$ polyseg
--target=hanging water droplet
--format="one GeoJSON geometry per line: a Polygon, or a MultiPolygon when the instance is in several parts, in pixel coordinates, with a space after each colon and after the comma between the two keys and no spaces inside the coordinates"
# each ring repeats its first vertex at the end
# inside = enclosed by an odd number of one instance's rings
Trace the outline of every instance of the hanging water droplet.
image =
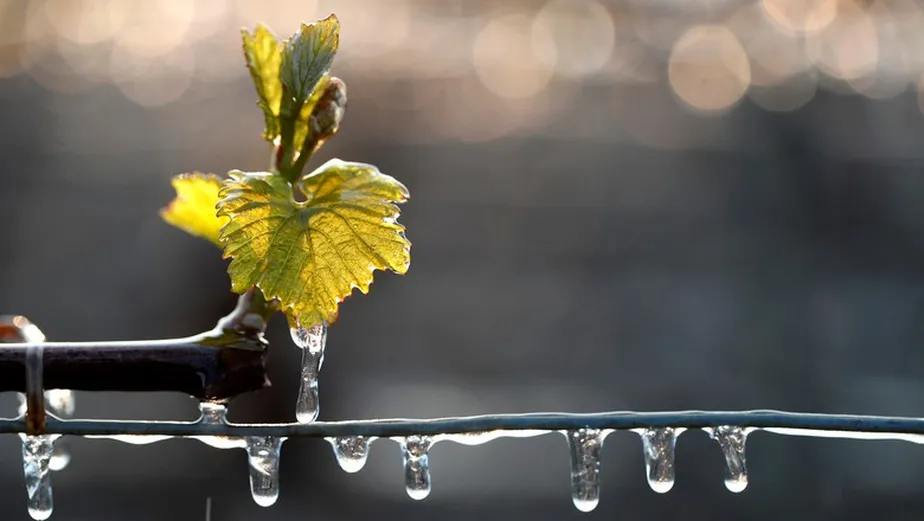
{"type": "Polygon", "coordinates": [[[599,472],[602,447],[605,434],[598,429],[585,428],[574,431],[569,431],[565,433],[569,444],[571,468],[571,485],[573,502],[576,508],[583,512],[588,512],[593,510],[599,502],[600,486],[599,472]]]}
{"type": "Polygon", "coordinates": [[[409,496],[415,500],[423,500],[430,494],[431,486],[428,457],[428,451],[432,444],[432,439],[427,436],[412,435],[405,438],[397,439],[401,447],[403,459],[406,490],[409,496]]]}
{"type": "MultiPolygon", "coordinates": [[[[58,417],[65,418],[72,417],[75,411],[75,400],[74,391],[55,389],[44,392],[46,408],[48,412],[58,417]]],[[[64,438],[59,438],[54,445],[54,451],[48,467],[53,471],[57,471],[64,470],[72,458],[67,447],[67,440],[64,438]]],[[[17,393],[18,401],[18,410],[21,417],[25,415],[27,411],[26,399],[24,394],[17,393]]]]}
{"type": "Polygon", "coordinates": [[[250,470],[250,486],[253,499],[260,506],[267,507],[273,505],[279,497],[279,464],[281,448],[284,438],[251,436],[246,438],[246,447],[250,470]]]}
{"type": "Polygon", "coordinates": [[[302,361],[300,387],[296,407],[296,418],[299,423],[310,423],[316,420],[319,414],[319,403],[318,376],[323,362],[327,333],[327,325],[321,324],[306,328],[302,327],[297,327],[290,330],[291,337],[296,346],[302,349],[302,361]]]}
{"type": "Polygon", "coordinates": [[[745,453],[746,438],[748,433],[739,426],[719,426],[714,428],[703,428],[718,444],[722,449],[726,462],[725,486],[728,490],[735,493],[742,492],[747,487],[748,483],[745,453]]]}
{"type": "Polygon", "coordinates": [[[31,436],[21,435],[23,451],[23,466],[26,489],[28,497],[28,508],[29,514],[33,519],[41,521],[49,518],[53,509],[53,502],[50,475],[50,463],[54,450],[54,445],[57,435],[47,435],[31,436]]]}
{"type": "Polygon", "coordinates": [[[686,429],[667,427],[660,428],[641,429],[637,431],[641,437],[646,468],[648,483],[652,490],[658,493],[666,493],[673,487],[675,480],[675,448],[677,437],[686,429]]]}
{"type": "Polygon", "coordinates": [[[75,396],[73,390],[53,389],[45,392],[46,403],[47,407],[54,415],[65,418],[72,417],[75,411],[75,396]]]}
{"type": "Polygon", "coordinates": [[[345,471],[349,473],[355,473],[361,470],[365,464],[369,453],[370,444],[375,438],[360,436],[346,436],[348,437],[325,438],[332,446],[336,459],[340,467],[345,471]]]}
{"type": "Polygon", "coordinates": [[[67,467],[71,459],[71,456],[69,450],[65,444],[67,440],[64,438],[60,438],[54,446],[53,454],[49,463],[49,468],[53,471],[60,471],[67,467]]]}

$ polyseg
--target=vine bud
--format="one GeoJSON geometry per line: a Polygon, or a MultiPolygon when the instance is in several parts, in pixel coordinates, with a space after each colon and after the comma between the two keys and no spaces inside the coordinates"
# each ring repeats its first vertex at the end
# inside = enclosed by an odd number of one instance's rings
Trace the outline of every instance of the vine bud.
{"type": "Polygon", "coordinates": [[[310,121],[311,129],[316,140],[320,142],[334,135],[338,130],[346,108],[347,96],[345,83],[339,78],[331,77],[323,93],[314,108],[310,121]]]}

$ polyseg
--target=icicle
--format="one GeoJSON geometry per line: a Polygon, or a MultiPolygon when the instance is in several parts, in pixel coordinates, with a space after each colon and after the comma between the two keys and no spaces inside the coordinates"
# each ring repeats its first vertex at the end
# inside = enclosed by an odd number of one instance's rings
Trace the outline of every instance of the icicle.
{"type": "Polygon", "coordinates": [[[593,510],[599,502],[600,486],[599,472],[600,468],[602,447],[605,434],[598,429],[585,428],[565,433],[569,444],[570,452],[572,497],[575,507],[582,512],[588,512],[593,510]]]}
{"type": "Polygon", "coordinates": [[[291,328],[290,332],[293,342],[303,351],[302,356],[301,381],[296,407],[296,418],[299,423],[310,423],[316,420],[319,414],[318,376],[323,360],[327,334],[327,325],[321,324],[306,328],[302,327],[291,328]]]}
{"type": "MultiPolygon", "coordinates": [[[[75,399],[73,391],[56,389],[44,392],[46,408],[51,414],[61,418],[67,418],[72,417],[75,411],[75,399]]],[[[67,440],[63,438],[59,438],[54,445],[54,453],[50,462],[49,466],[52,471],[59,471],[64,469],[70,461],[71,456],[67,447],[67,440]]],[[[17,392],[19,416],[23,417],[26,414],[27,408],[25,395],[17,392]]]]}
{"type": "Polygon", "coordinates": [[[739,426],[720,426],[713,428],[703,428],[707,433],[717,442],[723,451],[726,463],[725,487],[730,491],[736,493],[742,492],[748,485],[745,451],[747,432],[739,426]]]}
{"type": "Polygon", "coordinates": [[[28,496],[28,512],[33,519],[41,521],[49,518],[53,509],[52,491],[50,477],[50,463],[53,456],[55,441],[58,435],[45,435],[31,436],[21,435],[23,443],[23,466],[26,489],[28,496]]]}
{"type": "Polygon", "coordinates": [[[405,438],[396,439],[401,447],[403,459],[406,490],[409,496],[415,500],[423,500],[430,494],[431,484],[428,459],[428,451],[432,444],[432,438],[425,436],[413,435],[405,438]]]}
{"type": "Polygon", "coordinates": [[[336,459],[340,467],[345,471],[349,473],[355,473],[360,471],[365,464],[369,453],[370,444],[375,438],[360,436],[346,436],[348,437],[325,438],[332,446],[336,459]]]}
{"type": "Polygon", "coordinates": [[[284,438],[252,436],[246,438],[246,448],[248,456],[250,471],[250,486],[253,499],[260,506],[267,507],[273,505],[279,497],[279,464],[281,448],[284,438]]]}
{"type": "Polygon", "coordinates": [[[675,469],[674,465],[675,455],[675,448],[677,437],[686,429],[667,427],[661,428],[640,429],[636,431],[641,437],[646,468],[648,483],[652,490],[658,493],[666,493],[673,487],[675,479],[675,469]]]}

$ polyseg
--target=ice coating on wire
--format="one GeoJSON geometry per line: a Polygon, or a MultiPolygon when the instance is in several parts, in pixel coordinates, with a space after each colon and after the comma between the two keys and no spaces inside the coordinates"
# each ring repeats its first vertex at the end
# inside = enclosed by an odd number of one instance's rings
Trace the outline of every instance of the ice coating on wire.
{"type": "MultiPolygon", "coordinates": [[[[726,412],[697,411],[648,413],[618,412],[589,414],[541,413],[506,415],[492,415],[422,420],[385,419],[352,421],[252,425],[228,423],[224,405],[206,402],[200,405],[201,417],[193,422],[171,422],[88,420],[63,421],[49,417],[45,436],[74,435],[115,440],[135,444],[146,444],[173,438],[192,438],[219,448],[242,448],[247,450],[255,500],[260,504],[270,505],[278,495],[279,450],[286,437],[324,437],[333,447],[344,470],[359,470],[373,440],[389,437],[400,444],[404,461],[405,484],[411,497],[422,498],[430,491],[429,451],[436,442],[447,441],[467,445],[479,445],[500,438],[532,437],[556,432],[566,434],[572,456],[572,492],[578,507],[588,511],[599,498],[599,459],[604,434],[614,431],[634,431],[642,437],[649,482],[656,491],[666,491],[673,475],[672,455],[678,435],[686,429],[702,429],[709,433],[720,447],[727,466],[726,486],[733,491],[742,491],[747,483],[745,444],[747,435],[757,430],[782,435],[871,440],[898,440],[924,445],[924,418],[911,418],[791,413],[776,411],[726,412]]],[[[48,473],[55,440],[35,436],[24,447],[24,468],[29,486],[32,514],[40,516],[50,512],[48,473]]],[[[22,433],[25,424],[21,418],[0,419],[0,433],[22,433]]]]}

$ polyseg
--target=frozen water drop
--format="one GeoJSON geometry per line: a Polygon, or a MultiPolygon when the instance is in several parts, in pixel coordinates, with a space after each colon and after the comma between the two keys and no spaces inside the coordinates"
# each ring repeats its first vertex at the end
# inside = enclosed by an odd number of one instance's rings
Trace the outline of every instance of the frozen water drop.
{"type": "Polygon", "coordinates": [[[739,493],[745,490],[748,484],[745,451],[747,432],[739,426],[720,426],[713,428],[703,428],[718,444],[722,449],[726,462],[725,486],[728,490],[735,493],[739,493]]]}
{"type": "Polygon", "coordinates": [[[316,420],[319,414],[319,403],[318,376],[323,362],[327,333],[327,325],[321,324],[308,327],[297,327],[290,330],[292,341],[303,350],[300,386],[296,407],[296,418],[299,423],[310,423],[316,420]]]}
{"type": "Polygon", "coordinates": [[[336,459],[340,467],[345,471],[349,473],[355,473],[360,471],[365,464],[369,453],[370,444],[375,438],[361,436],[346,436],[348,437],[326,438],[332,446],[336,459]]]}
{"type": "Polygon", "coordinates": [[[225,404],[204,401],[199,403],[200,417],[197,422],[218,425],[226,423],[227,410],[225,404]]]}
{"type": "MultiPolygon", "coordinates": [[[[55,389],[44,392],[46,408],[53,415],[64,418],[72,417],[75,411],[75,400],[73,391],[55,389]]],[[[48,467],[53,471],[59,471],[64,469],[69,463],[71,459],[70,453],[67,447],[67,439],[60,438],[55,441],[53,454],[48,467]]],[[[19,416],[23,416],[27,413],[27,408],[25,395],[17,392],[19,416]]]]}
{"type": "Polygon", "coordinates": [[[281,448],[284,438],[252,436],[246,438],[246,447],[250,470],[250,486],[253,499],[260,506],[267,507],[273,505],[279,497],[279,464],[281,448]]]}
{"type": "Polygon", "coordinates": [[[406,490],[409,496],[415,500],[423,500],[429,495],[431,488],[431,483],[428,458],[428,451],[432,444],[432,439],[426,436],[412,435],[398,440],[401,447],[403,459],[406,490]]]}
{"type": "Polygon", "coordinates": [[[66,439],[62,438],[56,441],[51,459],[49,463],[49,468],[53,471],[60,471],[67,467],[71,459],[71,456],[69,451],[65,445],[66,439]]]}
{"type": "Polygon", "coordinates": [[[53,502],[50,475],[50,464],[54,450],[54,445],[57,435],[48,435],[30,436],[22,435],[23,459],[23,466],[26,489],[28,497],[28,510],[31,517],[36,520],[44,520],[49,518],[53,509],[53,502]]]}
{"type": "Polygon", "coordinates": [[[599,429],[585,428],[565,433],[569,444],[571,468],[571,485],[573,502],[576,508],[583,512],[591,512],[599,503],[600,486],[599,472],[600,468],[602,447],[605,434],[599,429]]]}
{"type": "MultiPolygon", "coordinates": [[[[197,421],[198,423],[212,425],[223,425],[227,424],[227,409],[224,404],[213,402],[204,401],[199,403],[200,417],[197,421]]],[[[194,436],[194,438],[212,447],[220,449],[245,448],[246,444],[245,439],[225,436],[194,436]]]]}
{"type": "Polygon", "coordinates": [[[72,390],[54,389],[45,392],[46,403],[48,408],[54,414],[60,417],[73,417],[75,410],[75,396],[72,390]]]}
{"type": "Polygon", "coordinates": [[[675,480],[675,448],[677,437],[685,430],[681,428],[665,427],[667,428],[657,428],[641,429],[637,431],[641,435],[648,482],[651,489],[658,493],[666,493],[673,487],[675,480]]]}

